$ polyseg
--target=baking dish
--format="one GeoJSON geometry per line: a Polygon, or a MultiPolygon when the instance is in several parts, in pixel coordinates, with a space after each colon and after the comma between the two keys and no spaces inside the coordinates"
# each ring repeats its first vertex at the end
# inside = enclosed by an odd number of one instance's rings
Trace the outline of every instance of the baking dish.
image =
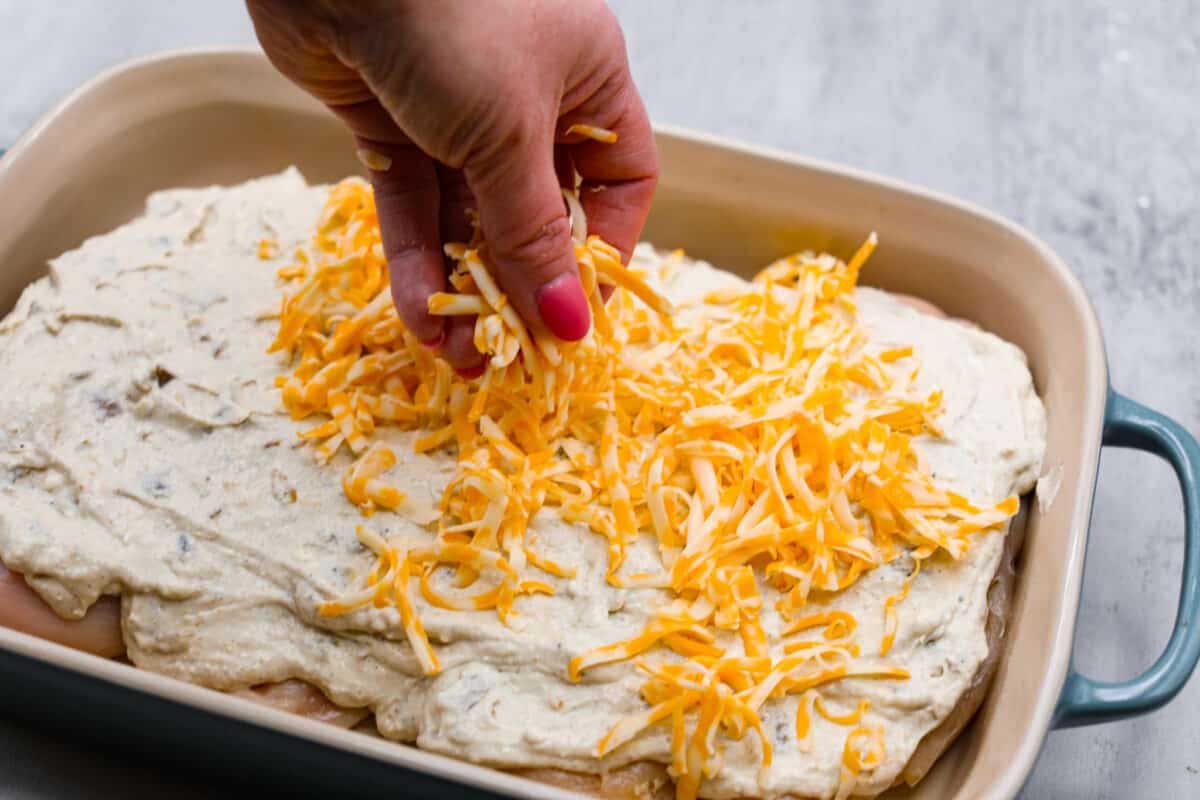
{"type": "MultiPolygon", "coordinates": [[[[1190,633],[1200,599],[1200,447],[1179,425],[1109,390],[1101,334],[1083,290],[1057,255],[1020,228],[978,209],[910,186],[847,169],[667,128],[658,128],[662,180],[645,238],[747,274],[787,251],[810,248],[846,254],[872,229],[882,240],[863,282],[921,296],[1018,344],[1026,353],[1049,416],[1046,469],[1058,482],[1058,491],[1031,505],[1006,654],[981,713],[918,788],[893,793],[913,797],[1011,797],[1019,791],[1050,727],[1096,722],[1148,711],[1166,702],[1182,687],[1200,655],[1200,639],[1190,633]],[[1177,624],[1163,656],[1139,678],[1114,684],[1097,683],[1071,670],[1070,656],[1093,493],[1101,444],[1145,449],[1169,460],[1179,476],[1184,498],[1187,554],[1177,624]]],[[[6,225],[0,226],[0,314],[9,309],[25,285],[44,273],[46,260],[137,215],[148,192],[167,187],[237,182],[297,164],[311,181],[331,181],[360,170],[345,132],[331,115],[276,74],[261,55],[249,50],[200,50],[149,57],[107,72],[77,91],[35,125],[0,163],[0,196],[6,225]]],[[[336,729],[0,628],[0,708],[7,713],[92,735],[93,739],[267,785],[350,793],[485,795],[561,798],[571,793],[404,746],[336,729]]]]}

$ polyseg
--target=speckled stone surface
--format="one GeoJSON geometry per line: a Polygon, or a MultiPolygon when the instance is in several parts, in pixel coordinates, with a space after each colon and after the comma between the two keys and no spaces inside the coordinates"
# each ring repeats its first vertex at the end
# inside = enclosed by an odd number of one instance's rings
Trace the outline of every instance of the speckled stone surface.
{"type": "MultiPolygon", "coordinates": [[[[624,25],[636,76],[653,118],[899,176],[984,205],[1026,225],[1058,251],[1084,280],[1104,328],[1114,386],[1200,431],[1200,4],[1183,0],[1103,2],[1061,0],[889,2],[885,0],[721,2],[714,0],[623,0],[613,3],[624,25]]],[[[1180,499],[1168,469],[1148,456],[1106,451],[1101,470],[1077,641],[1077,664],[1097,678],[1129,676],[1152,662],[1170,632],[1182,555],[1180,499]]],[[[200,3],[90,0],[56,4],[0,0],[0,146],[12,140],[52,103],[103,67],[136,55],[185,45],[253,42],[242,4],[228,0],[200,3]]],[[[1200,680],[1195,680],[1170,706],[1151,717],[1051,734],[1023,798],[1200,797],[1200,680]]],[[[0,719],[0,797],[39,798],[226,795],[231,787],[183,785],[164,771],[95,755],[0,719]]]]}

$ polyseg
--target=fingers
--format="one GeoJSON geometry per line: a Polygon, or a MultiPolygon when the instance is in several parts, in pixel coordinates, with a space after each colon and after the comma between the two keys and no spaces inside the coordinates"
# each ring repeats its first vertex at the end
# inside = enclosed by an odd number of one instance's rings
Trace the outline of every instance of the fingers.
{"type": "Polygon", "coordinates": [[[439,229],[440,188],[434,162],[413,145],[398,129],[388,113],[378,102],[372,101],[330,107],[353,131],[360,158],[365,165],[373,188],[394,303],[403,322],[427,346],[438,348],[445,337],[443,320],[428,313],[427,302],[430,295],[445,288],[445,272],[439,229]]]}
{"type": "Polygon", "coordinates": [[[440,317],[428,314],[428,296],[446,288],[447,265],[442,250],[442,241],[469,241],[472,231],[466,212],[475,204],[462,172],[441,167],[408,142],[386,110],[377,101],[333,108],[356,135],[356,142],[373,186],[394,303],[403,322],[425,345],[433,349],[464,376],[473,378],[482,372],[483,358],[474,345],[474,317],[440,317]]]}
{"type": "Polygon", "coordinates": [[[366,160],[377,160],[378,167],[369,170],[389,272],[392,296],[401,319],[420,341],[430,347],[439,347],[444,339],[443,320],[428,313],[427,304],[430,294],[444,290],[446,283],[438,220],[439,192],[436,172],[432,161],[412,145],[394,145],[356,137],[358,145],[372,154],[366,160]]]}
{"type": "MultiPolygon", "coordinates": [[[[440,228],[443,242],[469,242],[474,231],[467,213],[475,208],[474,198],[461,171],[438,165],[437,169],[441,195],[440,228]]],[[[483,369],[483,357],[474,345],[475,316],[455,316],[446,318],[446,337],[441,349],[441,355],[465,377],[476,377],[483,369]]]]}
{"type": "Polygon", "coordinates": [[[617,133],[617,140],[612,144],[586,140],[570,146],[572,160],[583,179],[580,197],[588,221],[588,233],[598,235],[617,248],[627,263],[640,236],[649,212],[658,176],[658,161],[652,129],[644,107],[631,80],[627,78],[613,89],[598,94],[560,120],[560,131],[577,122],[607,127],[617,133]]]}
{"type": "MultiPolygon", "coordinates": [[[[343,120],[355,136],[360,158],[367,167],[374,190],[394,304],[404,324],[427,346],[440,349],[447,339],[445,321],[427,313],[428,296],[445,288],[445,270],[439,232],[439,186],[433,162],[412,145],[355,70],[348,67],[326,47],[313,45],[322,40],[319,21],[279,0],[255,0],[248,5],[259,37],[272,62],[288,77],[322,101],[343,120]]],[[[450,338],[456,342],[462,339],[461,332],[450,338]]],[[[469,359],[469,354],[457,356],[460,362],[469,359]]],[[[477,353],[471,363],[478,363],[477,353]]]]}
{"type": "Polygon", "coordinates": [[[481,370],[483,361],[473,343],[474,320],[469,318],[444,319],[427,314],[428,296],[445,288],[446,267],[441,248],[441,241],[466,241],[471,235],[464,213],[472,198],[460,173],[451,177],[444,200],[433,162],[415,147],[357,72],[321,43],[326,38],[322,18],[280,0],[254,0],[248,4],[260,39],[272,62],[293,81],[324,102],[351,129],[374,190],[394,303],[403,322],[422,342],[437,350],[449,363],[468,375],[481,370]]]}
{"type": "Polygon", "coordinates": [[[570,341],[581,339],[590,327],[590,309],[580,283],[567,214],[554,166],[552,141],[536,137],[515,140],[500,140],[488,154],[465,167],[466,179],[479,204],[480,221],[497,278],[512,304],[529,324],[542,325],[558,338],[570,341]]]}
{"type": "Polygon", "coordinates": [[[330,37],[328,17],[314,12],[313,4],[286,0],[247,0],[247,8],[257,36],[269,60],[288,79],[331,107],[363,102],[373,98],[373,94],[355,70],[347,66],[327,47],[321,44],[330,37]]]}
{"type": "Polygon", "coordinates": [[[476,203],[473,195],[461,170],[457,170],[438,164],[436,168],[439,182],[441,203],[439,224],[444,242],[469,242],[474,232],[473,226],[470,220],[470,213],[476,210],[476,203]]]}

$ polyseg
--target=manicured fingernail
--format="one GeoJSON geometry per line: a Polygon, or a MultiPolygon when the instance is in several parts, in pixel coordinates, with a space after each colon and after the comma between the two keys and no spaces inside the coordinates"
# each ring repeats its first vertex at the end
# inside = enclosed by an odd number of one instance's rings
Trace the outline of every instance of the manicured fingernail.
{"type": "Polygon", "coordinates": [[[474,367],[466,368],[461,368],[455,369],[458,375],[468,380],[480,377],[485,372],[486,364],[481,364],[474,367]]]}
{"type": "Polygon", "coordinates": [[[426,340],[421,340],[420,343],[425,347],[429,349],[437,349],[444,343],[446,336],[444,328],[436,337],[426,340]]]}
{"type": "Polygon", "coordinates": [[[535,295],[539,312],[544,324],[556,337],[568,341],[575,341],[585,337],[591,325],[589,304],[579,281],[573,274],[562,274],[540,287],[535,295]]]}

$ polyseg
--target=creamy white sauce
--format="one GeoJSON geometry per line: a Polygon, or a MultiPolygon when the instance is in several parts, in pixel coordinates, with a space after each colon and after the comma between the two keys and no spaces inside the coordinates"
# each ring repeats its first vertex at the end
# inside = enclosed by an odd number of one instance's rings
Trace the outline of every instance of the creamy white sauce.
{"type": "MultiPolygon", "coordinates": [[[[573,579],[547,578],[558,594],[520,597],[512,627],[502,626],[493,612],[449,612],[415,601],[444,669],[435,678],[422,677],[394,609],[368,609],[330,620],[317,616],[315,604],[338,594],[374,561],[353,535],[361,516],[343,497],[338,478],[350,459],[344,453],[322,468],[297,438],[298,425],[281,412],[273,380],[287,364],[265,351],[274,334],[280,291],[274,270],[309,234],[326,195],[292,171],[229,189],[173,190],[151,196],[145,216],[52,261],[49,277],[30,286],[0,329],[0,370],[11,388],[0,397],[0,554],[61,616],[78,617],[102,594],[121,594],[128,656],[140,667],[220,689],[300,677],[319,686],[339,705],[372,707],[383,735],[497,767],[536,766],[588,771],[640,759],[669,760],[666,729],[653,729],[600,764],[591,756],[597,742],[620,718],[645,708],[637,692],[645,677],[626,662],[594,669],[576,686],[565,678],[571,656],[640,633],[663,593],[607,586],[605,541],[547,510],[534,520],[535,549],[579,570],[573,579]],[[266,236],[278,240],[282,258],[266,263],[257,257],[257,242],[266,236]]],[[[1020,350],[990,334],[918,314],[876,290],[860,289],[855,296],[876,348],[912,343],[923,364],[919,385],[945,389],[944,438],[918,443],[940,480],[984,504],[1033,487],[1044,448],[1045,416],[1020,350]]],[[[890,785],[922,737],[950,712],[985,656],[986,589],[999,561],[1003,532],[984,534],[961,562],[930,561],[899,608],[900,630],[886,662],[912,671],[907,681],[845,680],[823,690],[831,707],[850,710],[861,696],[873,701],[865,722],[886,724],[886,760],[858,788],[878,792],[890,785]]],[[[703,796],[831,796],[837,787],[846,728],[817,717],[803,749],[794,741],[795,697],[766,704],[763,719],[775,743],[774,764],[760,785],[755,737],[725,742],[722,773],[702,786],[703,796]]],[[[380,429],[401,460],[385,478],[413,497],[400,512],[371,518],[377,531],[426,540],[435,505],[454,467],[453,454],[413,455],[410,433],[380,429]]],[[[831,603],[859,617],[858,641],[868,663],[882,638],[884,598],[899,590],[911,564],[904,560],[874,570],[831,603]]],[[[687,262],[664,287],[677,301],[738,279],[703,264],[687,262]]],[[[656,550],[647,536],[630,554],[628,570],[657,566],[656,550]]],[[[782,624],[769,610],[763,622],[771,636],[782,624]]],[[[638,260],[659,258],[643,245],[638,260]]]]}

